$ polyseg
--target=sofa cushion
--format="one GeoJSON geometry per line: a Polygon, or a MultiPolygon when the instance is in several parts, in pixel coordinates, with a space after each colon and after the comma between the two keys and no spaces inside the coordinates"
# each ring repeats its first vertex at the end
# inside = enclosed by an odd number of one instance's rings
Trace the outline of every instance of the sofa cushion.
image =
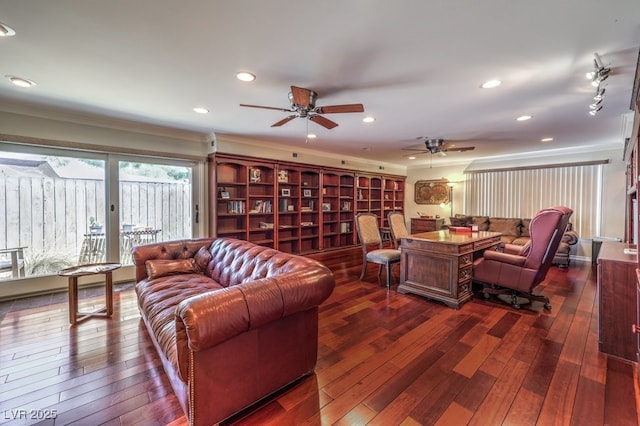
{"type": "Polygon", "coordinates": [[[472,217],[470,216],[457,215],[453,217],[450,217],[450,222],[452,226],[457,226],[464,227],[469,226],[472,222],[472,217]]]}
{"type": "Polygon", "coordinates": [[[159,348],[180,373],[180,378],[186,382],[187,377],[186,364],[179,366],[178,359],[178,351],[181,351],[180,357],[185,359],[188,349],[184,338],[179,346],[177,342],[175,314],[177,306],[184,300],[211,291],[224,288],[207,276],[193,272],[189,274],[181,274],[140,281],[135,286],[139,307],[144,313],[143,317],[156,338],[159,348]]]}
{"type": "Polygon", "coordinates": [[[512,240],[511,244],[519,245],[522,246],[530,242],[530,237],[521,236],[512,240]]]}
{"type": "Polygon", "coordinates": [[[522,222],[520,218],[497,218],[491,217],[490,222],[489,231],[494,232],[499,232],[506,236],[519,237],[521,230],[522,222]]]}
{"type": "Polygon", "coordinates": [[[170,275],[195,273],[194,259],[189,258],[189,259],[159,260],[147,260],[145,263],[149,278],[152,279],[170,275]]]}
{"type": "Polygon", "coordinates": [[[212,255],[209,251],[207,247],[203,246],[198,251],[194,256],[194,263],[195,271],[199,273],[204,273],[206,269],[208,264],[212,260],[212,255]]]}
{"type": "Polygon", "coordinates": [[[475,225],[478,226],[478,230],[481,231],[488,231],[490,226],[489,217],[487,216],[472,216],[471,225],[475,225]]]}

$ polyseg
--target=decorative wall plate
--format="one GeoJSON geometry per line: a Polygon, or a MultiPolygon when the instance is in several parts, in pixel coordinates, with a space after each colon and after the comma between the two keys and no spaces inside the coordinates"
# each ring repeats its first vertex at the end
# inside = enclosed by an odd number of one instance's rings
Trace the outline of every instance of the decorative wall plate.
{"type": "Polygon", "coordinates": [[[448,180],[422,180],[415,183],[415,200],[416,204],[434,204],[438,205],[443,203],[447,204],[450,200],[450,188],[448,185],[448,180]]]}

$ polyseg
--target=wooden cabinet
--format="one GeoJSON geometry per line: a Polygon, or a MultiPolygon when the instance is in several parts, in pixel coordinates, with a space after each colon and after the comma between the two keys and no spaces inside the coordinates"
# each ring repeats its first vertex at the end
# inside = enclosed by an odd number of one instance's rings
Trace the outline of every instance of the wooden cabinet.
{"type": "Polygon", "coordinates": [[[426,232],[437,231],[441,229],[444,225],[444,219],[438,218],[439,219],[431,218],[411,218],[411,233],[414,234],[422,232],[426,232]]]}
{"type": "Polygon", "coordinates": [[[601,247],[597,262],[597,283],[599,315],[599,350],[604,353],[632,361],[636,361],[637,339],[632,329],[637,319],[636,301],[637,297],[636,274],[637,264],[636,256],[631,254],[625,254],[625,248],[634,247],[627,243],[604,241],[601,247]]]}
{"type": "Polygon", "coordinates": [[[274,161],[227,154],[212,154],[209,158],[210,206],[210,227],[212,236],[226,236],[243,239],[291,253],[302,254],[357,245],[354,220],[357,212],[371,212],[379,216],[381,226],[386,226],[386,211],[404,211],[404,176],[364,174],[354,170],[325,168],[297,163],[274,161]]]}

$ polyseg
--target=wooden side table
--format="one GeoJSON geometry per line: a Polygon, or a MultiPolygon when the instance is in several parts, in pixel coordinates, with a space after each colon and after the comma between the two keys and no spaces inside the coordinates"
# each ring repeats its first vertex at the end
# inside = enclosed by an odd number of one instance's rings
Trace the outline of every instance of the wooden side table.
{"type": "Polygon", "coordinates": [[[93,264],[85,264],[72,267],[59,271],[57,275],[68,277],[69,281],[69,320],[71,324],[75,324],[79,321],[95,316],[104,317],[111,317],[113,310],[113,291],[112,272],[121,267],[121,263],[95,263],[93,264]],[[91,312],[79,312],[78,307],[78,277],[97,274],[105,274],[105,289],[106,307],[99,310],[91,312]]]}
{"type": "Polygon", "coordinates": [[[411,218],[411,233],[413,234],[425,232],[437,231],[441,229],[444,225],[444,219],[440,218],[411,218]]]}

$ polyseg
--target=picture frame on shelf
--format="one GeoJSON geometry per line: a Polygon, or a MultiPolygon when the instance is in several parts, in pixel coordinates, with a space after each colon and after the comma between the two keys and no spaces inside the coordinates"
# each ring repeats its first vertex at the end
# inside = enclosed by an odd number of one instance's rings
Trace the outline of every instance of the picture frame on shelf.
{"type": "Polygon", "coordinates": [[[255,183],[261,182],[262,180],[262,174],[260,169],[256,168],[250,168],[250,182],[255,183]]]}
{"type": "Polygon", "coordinates": [[[303,192],[303,196],[306,197],[311,197],[312,195],[311,190],[309,189],[304,189],[303,192]]]}
{"type": "Polygon", "coordinates": [[[230,197],[230,193],[227,191],[221,191],[220,194],[220,198],[223,199],[229,199],[230,197]]]}
{"type": "Polygon", "coordinates": [[[291,205],[287,205],[287,212],[288,210],[290,212],[295,211],[295,206],[290,204],[291,205]]]}
{"type": "Polygon", "coordinates": [[[331,209],[331,204],[329,203],[323,203],[322,206],[322,211],[330,211],[331,209]]]}
{"type": "Polygon", "coordinates": [[[278,182],[281,183],[288,183],[288,170],[279,170],[278,173],[278,182]]]}
{"type": "Polygon", "coordinates": [[[291,196],[291,192],[289,188],[285,188],[281,189],[281,196],[286,197],[287,197],[291,196]]]}

